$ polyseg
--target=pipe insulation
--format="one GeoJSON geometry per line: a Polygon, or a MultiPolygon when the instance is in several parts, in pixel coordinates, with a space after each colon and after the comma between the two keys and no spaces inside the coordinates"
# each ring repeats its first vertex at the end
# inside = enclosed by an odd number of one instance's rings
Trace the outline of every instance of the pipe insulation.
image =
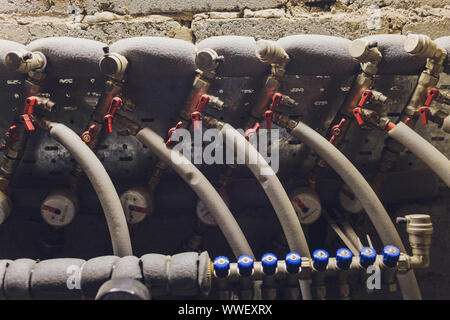
{"type": "Polygon", "coordinates": [[[196,70],[195,59],[195,48],[193,44],[183,40],[159,37],[135,37],[117,41],[110,46],[110,51],[121,54],[127,58],[129,64],[127,72],[131,78],[147,79],[150,77],[172,77],[177,78],[193,76],[196,70]]]}
{"type": "Polygon", "coordinates": [[[93,152],[81,139],[77,134],[65,125],[57,123],[49,123],[50,135],[62,144],[72,155],[86,174],[97,194],[104,212],[111,238],[114,255],[121,256],[119,257],[132,255],[132,249],[130,237],[124,212],[117,192],[109,176],[100,161],[93,152]]]}
{"type": "Polygon", "coordinates": [[[448,187],[450,187],[450,160],[438,150],[433,145],[423,138],[407,125],[402,122],[397,124],[388,132],[389,136],[404,146],[429,166],[431,170],[435,173],[445,182],[448,187]]]}
{"type": "Polygon", "coordinates": [[[98,65],[100,60],[103,56],[103,48],[107,45],[97,41],[86,39],[67,37],[49,37],[47,38],[39,39],[31,42],[27,45],[26,49],[30,51],[40,51],[45,55],[47,60],[46,73],[49,78],[94,78],[103,76],[98,65]]]}
{"type": "Polygon", "coordinates": [[[207,295],[211,287],[210,257],[206,251],[201,253],[193,252],[186,252],[170,256],[158,254],[146,254],[140,257],[128,256],[120,258],[116,256],[101,256],[86,261],[81,259],[67,258],[62,258],[37,261],[30,259],[0,260],[0,299],[80,299],[81,297],[94,298],[102,284],[108,280],[126,277],[142,282],[149,288],[153,297],[172,295],[188,296],[192,297],[201,294],[207,295]]]}
{"type": "Polygon", "coordinates": [[[155,153],[158,158],[168,164],[193,190],[209,210],[223,233],[236,258],[245,254],[254,256],[249,244],[237,222],[221,197],[203,174],[187,159],[179,152],[171,149],[167,147],[162,137],[146,126],[135,135],[137,139],[155,153]]]}
{"type": "Polygon", "coordinates": [[[348,54],[348,48],[351,40],[338,37],[321,35],[293,35],[282,38],[277,41],[279,45],[283,48],[290,57],[290,61],[286,68],[287,74],[316,75],[337,75],[356,74],[359,69],[359,63],[348,54]]]}
{"type": "MultiPolygon", "coordinates": [[[[299,220],[290,200],[286,192],[274,171],[260,153],[237,131],[230,124],[224,124],[220,132],[227,146],[233,145],[237,154],[245,154],[245,161],[247,166],[259,182],[270,201],[276,213],[286,238],[291,251],[297,252],[306,257],[311,257],[307,242],[299,220]]],[[[311,295],[309,285],[304,280],[300,281],[302,288],[302,295],[305,300],[311,300],[311,295]]]]}
{"type": "Polygon", "coordinates": [[[256,42],[253,37],[237,36],[214,36],[201,41],[196,45],[197,49],[213,49],[220,56],[225,57],[219,65],[215,73],[219,76],[230,77],[259,76],[263,76],[269,72],[270,66],[260,61],[255,54],[256,42]]]}
{"type": "Polygon", "coordinates": [[[383,57],[378,65],[378,74],[383,75],[383,74],[398,75],[417,75],[421,73],[425,67],[426,59],[411,55],[404,50],[404,43],[406,39],[406,35],[385,34],[381,35],[373,35],[361,38],[370,42],[377,42],[377,49],[379,50],[383,57]]]}
{"type": "MultiPolygon", "coordinates": [[[[325,161],[329,165],[330,165],[348,186],[359,200],[362,206],[368,215],[384,245],[395,245],[403,252],[407,252],[396,229],[384,207],[368,183],[361,174],[347,158],[332,144],[322,136],[304,123],[299,122],[291,132],[291,134],[303,142],[325,161]]],[[[397,277],[404,299],[421,299],[421,294],[413,271],[411,270],[406,273],[401,275],[397,275],[397,277]]]]}

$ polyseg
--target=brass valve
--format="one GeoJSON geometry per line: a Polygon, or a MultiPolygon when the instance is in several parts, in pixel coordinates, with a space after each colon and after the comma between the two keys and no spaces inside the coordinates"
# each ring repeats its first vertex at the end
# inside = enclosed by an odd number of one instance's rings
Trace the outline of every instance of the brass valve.
{"type": "Polygon", "coordinates": [[[7,68],[10,72],[14,72],[27,73],[31,71],[40,71],[45,69],[47,62],[46,57],[40,51],[32,52],[22,49],[18,49],[20,50],[11,51],[6,54],[5,59],[5,63],[7,68]]]}

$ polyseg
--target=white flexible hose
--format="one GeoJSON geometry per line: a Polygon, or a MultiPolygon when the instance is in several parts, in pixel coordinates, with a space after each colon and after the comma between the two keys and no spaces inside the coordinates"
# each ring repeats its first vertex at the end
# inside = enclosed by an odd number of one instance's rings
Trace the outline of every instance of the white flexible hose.
{"type": "MultiPolygon", "coordinates": [[[[298,122],[297,126],[290,133],[296,137],[317,153],[322,159],[330,165],[349,187],[358,199],[369,217],[384,245],[396,245],[402,252],[406,252],[405,248],[396,229],[384,207],[368,183],[361,174],[354,166],[340,151],[321,135],[302,122],[298,122]]],[[[404,299],[421,299],[421,294],[413,270],[411,270],[404,274],[396,274],[404,299]]]]}
{"type": "Polygon", "coordinates": [[[402,122],[400,122],[388,132],[389,136],[403,145],[424,162],[445,182],[448,187],[450,187],[450,160],[426,140],[407,125],[402,122]]]}
{"type": "MultiPolygon", "coordinates": [[[[237,131],[230,124],[225,124],[220,132],[227,145],[234,145],[234,150],[240,154],[245,154],[245,161],[247,166],[251,171],[260,183],[271,203],[276,213],[288,243],[290,250],[297,252],[306,257],[311,257],[307,242],[297,215],[287,194],[281,183],[273,170],[259,152],[237,131]],[[252,159],[257,161],[248,161],[252,159]]],[[[310,282],[302,280],[300,283],[302,291],[303,300],[311,300],[310,282]]]]}
{"type": "Polygon", "coordinates": [[[108,226],[113,248],[114,255],[121,257],[132,255],[132,247],[128,228],[124,212],[117,192],[109,176],[100,161],[93,152],[81,139],[77,134],[65,125],[57,123],[49,123],[50,135],[62,144],[72,155],[81,167],[89,179],[101,203],[108,226]]]}
{"type": "Polygon", "coordinates": [[[169,165],[194,191],[200,199],[206,205],[225,237],[236,257],[246,254],[255,257],[241,229],[230,211],[224,201],[204,175],[187,159],[179,152],[171,149],[167,147],[162,137],[149,128],[144,128],[137,133],[136,138],[156,154],[157,157],[169,165]]]}

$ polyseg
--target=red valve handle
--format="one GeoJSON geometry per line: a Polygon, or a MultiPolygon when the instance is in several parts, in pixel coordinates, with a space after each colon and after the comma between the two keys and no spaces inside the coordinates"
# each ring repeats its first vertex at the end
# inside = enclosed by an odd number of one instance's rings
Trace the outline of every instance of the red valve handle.
{"type": "Polygon", "coordinates": [[[196,111],[195,111],[191,113],[191,117],[193,124],[194,130],[200,130],[200,126],[199,122],[201,118],[201,113],[205,106],[209,103],[210,99],[210,96],[205,94],[201,96],[197,105],[196,111]]]}
{"type": "Polygon", "coordinates": [[[345,123],[346,119],[344,118],[343,117],[339,123],[331,127],[331,132],[332,136],[329,141],[331,143],[333,143],[335,139],[341,136],[343,132],[342,128],[344,123],[345,123]]]}
{"type": "Polygon", "coordinates": [[[168,135],[168,140],[166,142],[166,146],[168,146],[172,143],[172,139],[171,137],[174,131],[181,127],[183,124],[182,120],[181,122],[180,120],[176,125],[176,126],[170,129],[169,128],[168,135]]]}
{"type": "Polygon", "coordinates": [[[201,113],[197,111],[196,111],[191,114],[191,118],[193,123],[193,126],[194,130],[200,130],[200,124],[199,122],[201,117],[201,113]]]}
{"type": "Polygon", "coordinates": [[[423,126],[424,125],[428,124],[428,116],[430,112],[429,108],[427,107],[420,107],[418,110],[419,115],[422,121],[423,126]]]}
{"type": "Polygon", "coordinates": [[[358,104],[358,107],[363,107],[366,103],[372,96],[372,90],[365,90],[362,95],[360,100],[358,104]]]}
{"type": "Polygon", "coordinates": [[[16,137],[15,130],[18,128],[16,127],[18,126],[14,125],[9,128],[9,129],[5,134],[5,142],[0,148],[1,151],[5,150],[12,144],[16,141],[16,137]]]}
{"type": "Polygon", "coordinates": [[[434,99],[439,95],[439,90],[433,88],[428,91],[427,98],[424,104],[424,106],[429,106],[433,100],[434,99]]]}
{"type": "Polygon", "coordinates": [[[364,119],[363,121],[362,115],[364,114],[362,108],[358,107],[357,107],[353,109],[353,114],[355,117],[357,121],[358,125],[363,125],[364,123],[364,119]]]}
{"type": "Polygon", "coordinates": [[[94,135],[94,131],[96,127],[96,125],[94,124],[90,126],[89,129],[82,134],[82,140],[87,144],[91,143],[93,141],[94,135]]]}
{"type": "Polygon", "coordinates": [[[25,101],[25,103],[24,114],[28,114],[29,115],[33,114],[34,108],[38,102],[38,98],[35,96],[29,96],[25,101]]]}
{"type": "Polygon", "coordinates": [[[29,114],[24,114],[20,116],[24,124],[25,129],[28,131],[34,131],[35,129],[32,119],[29,114]]]}
{"type": "Polygon", "coordinates": [[[27,98],[26,97],[25,103],[24,114],[19,117],[23,121],[24,125],[26,131],[34,131],[35,129],[34,125],[33,124],[33,120],[31,116],[33,113],[35,105],[38,103],[38,98],[35,96],[31,96],[27,98]]]}
{"type": "Polygon", "coordinates": [[[267,129],[271,129],[271,122],[273,114],[273,111],[269,110],[267,110],[266,112],[265,110],[264,117],[266,121],[266,127],[267,129]]]}
{"type": "Polygon", "coordinates": [[[281,101],[283,97],[284,96],[280,93],[275,93],[272,97],[272,105],[271,103],[270,110],[272,111],[278,106],[281,101]]]}
{"type": "Polygon", "coordinates": [[[272,97],[272,102],[269,110],[265,111],[264,116],[264,117],[266,121],[266,127],[267,129],[271,129],[271,121],[273,116],[273,112],[277,106],[278,106],[281,101],[283,97],[284,96],[280,93],[275,93],[272,97]]]}
{"type": "Polygon", "coordinates": [[[258,122],[252,127],[254,128],[251,128],[245,131],[245,138],[248,142],[249,141],[249,137],[250,135],[255,133],[259,130],[260,126],[259,122],[258,122]]]}
{"type": "Polygon", "coordinates": [[[111,102],[109,109],[107,113],[104,117],[105,125],[107,133],[111,133],[113,132],[112,125],[114,115],[117,109],[121,106],[122,102],[122,99],[118,97],[114,97],[111,102]]]}

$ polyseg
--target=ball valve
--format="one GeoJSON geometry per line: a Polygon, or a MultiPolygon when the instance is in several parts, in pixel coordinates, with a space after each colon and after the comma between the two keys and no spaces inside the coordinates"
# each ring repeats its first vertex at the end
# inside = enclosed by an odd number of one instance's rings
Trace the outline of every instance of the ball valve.
{"type": "Polygon", "coordinates": [[[78,210],[78,203],[76,195],[71,191],[63,190],[59,190],[50,193],[44,200],[42,204],[40,209],[41,215],[45,222],[52,226],[57,227],[63,227],[68,225],[72,222],[75,217],[78,210]]]}
{"type": "Polygon", "coordinates": [[[152,198],[147,190],[143,187],[134,187],[124,192],[120,195],[120,199],[128,224],[137,224],[144,220],[147,216],[152,214],[154,210],[154,203],[152,198]]]}
{"type": "Polygon", "coordinates": [[[318,195],[314,192],[307,188],[300,188],[293,191],[291,198],[292,203],[300,221],[303,224],[312,224],[321,216],[322,208],[318,195]]]}

